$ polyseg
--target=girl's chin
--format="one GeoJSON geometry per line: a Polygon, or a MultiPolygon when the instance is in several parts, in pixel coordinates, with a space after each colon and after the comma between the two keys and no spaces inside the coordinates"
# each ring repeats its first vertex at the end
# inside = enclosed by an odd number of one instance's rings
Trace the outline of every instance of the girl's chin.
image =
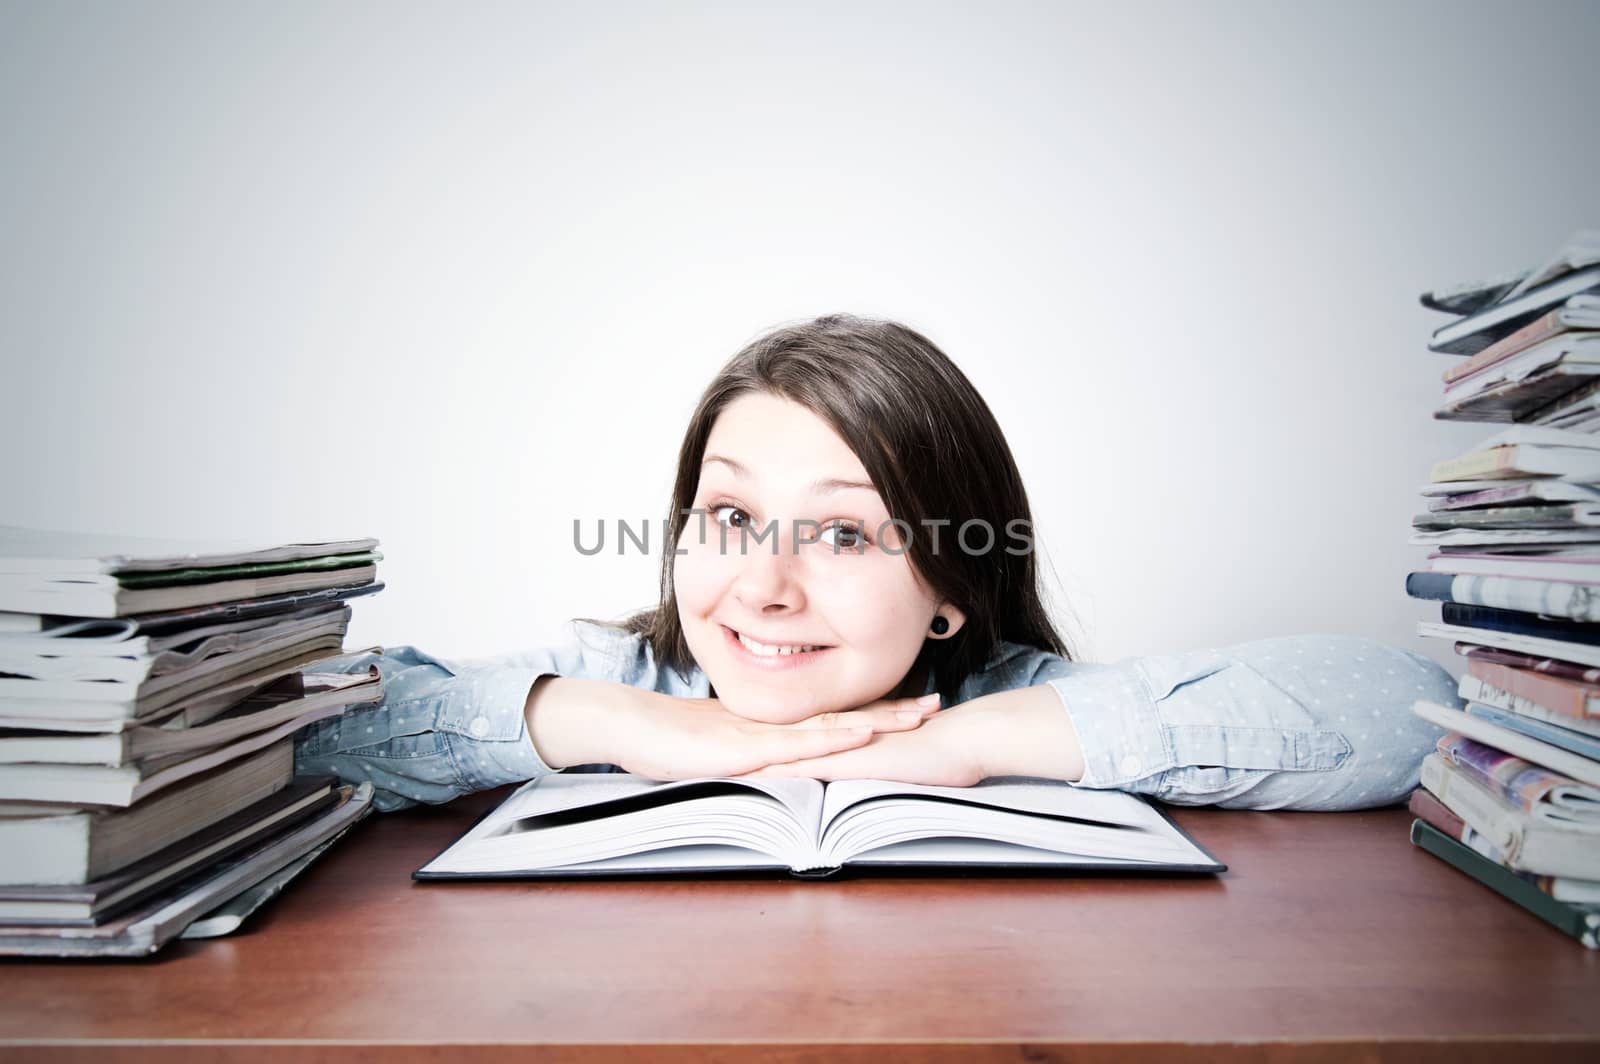
{"type": "Polygon", "coordinates": [[[828,711],[835,707],[817,704],[811,699],[787,699],[775,697],[771,692],[749,692],[742,690],[738,684],[721,685],[713,682],[710,686],[724,706],[741,717],[763,723],[786,724],[794,723],[828,711]]]}

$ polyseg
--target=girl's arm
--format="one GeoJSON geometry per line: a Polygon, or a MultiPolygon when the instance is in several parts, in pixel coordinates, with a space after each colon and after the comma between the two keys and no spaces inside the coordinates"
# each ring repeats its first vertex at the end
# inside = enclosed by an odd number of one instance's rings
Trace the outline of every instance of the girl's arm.
{"type": "Polygon", "coordinates": [[[1229,808],[1337,810],[1381,806],[1402,800],[1417,784],[1419,763],[1441,733],[1409,711],[1418,697],[1454,705],[1454,683],[1443,669],[1427,659],[1371,640],[1332,636],[1301,636],[1258,641],[1226,649],[1127,660],[1106,666],[1072,664],[1045,652],[1019,647],[962,686],[962,703],[941,712],[914,733],[878,736],[861,748],[823,758],[760,770],[761,775],[861,776],[961,785],[989,776],[1019,774],[1061,779],[1087,787],[1125,789],[1179,804],[1212,804],[1229,808]]]}
{"type": "Polygon", "coordinates": [[[736,774],[779,760],[812,757],[861,745],[876,731],[917,727],[931,707],[913,707],[908,700],[782,726],[762,724],[731,714],[705,695],[703,677],[688,682],[670,670],[658,670],[640,638],[611,630],[581,630],[565,645],[478,662],[450,662],[405,645],[317,664],[324,671],[363,671],[375,664],[385,677],[385,699],[377,705],[357,707],[300,731],[296,743],[296,770],[301,774],[327,774],[351,781],[372,781],[379,810],[447,801],[462,794],[539,777],[575,764],[612,764],[656,778],[736,774]]]}

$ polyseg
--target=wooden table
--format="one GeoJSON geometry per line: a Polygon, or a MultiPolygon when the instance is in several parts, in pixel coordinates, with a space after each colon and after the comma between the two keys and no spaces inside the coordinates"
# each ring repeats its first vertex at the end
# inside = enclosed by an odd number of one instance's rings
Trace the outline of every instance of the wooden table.
{"type": "Polygon", "coordinates": [[[109,1059],[222,1061],[309,1056],[363,1061],[610,1060],[1117,1060],[1469,1060],[1600,1060],[1600,957],[1409,844],[1405,810],[1326,814],[1175,810],[1178,821],[1232,869],[1211,878],[860,878],[844,881],[743,880],[413,884],[408,875],[464,829],[498,792],[440,808],[371,817],[234,938],[173,945],[147,962],[12,961],[0,964],[0,1059],[15,1060],[109,1059]]]}

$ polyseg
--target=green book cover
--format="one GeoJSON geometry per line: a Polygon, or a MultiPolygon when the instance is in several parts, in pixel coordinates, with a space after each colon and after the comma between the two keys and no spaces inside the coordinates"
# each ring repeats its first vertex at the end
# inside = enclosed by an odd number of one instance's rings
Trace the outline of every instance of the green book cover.
{"type": "Polygon", "coordinates": [[[117,574],[116,579],[121,588],[143,589],[212,582],[231,579],[269,576],[287,573],[331,570],[368,565],[381,560],[380,552],[364,552],[276,562],[250,563],[217,567],[117,574]]]}
{"type": "Polygon", "coordinates": [[[1600,948],[1600,908],[1579,906],[1556,900],[1533,884],[1447,835],[1423,820],[1417,819],[1412,824],[1410,838],[1414,844],[1437,857],[1578,940],[1588,949],[1600,948]]]}

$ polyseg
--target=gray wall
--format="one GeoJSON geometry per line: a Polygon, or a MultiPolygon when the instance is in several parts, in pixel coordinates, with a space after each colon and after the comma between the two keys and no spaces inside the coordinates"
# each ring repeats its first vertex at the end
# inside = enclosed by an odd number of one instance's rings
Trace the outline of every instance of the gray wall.
{"type": "Polygon", "coordinates": [[[1031,489],[1061,605],[1085,652],[1103,658],[1315,630],[1366,633],[1418,648],[1413,622],[1436,612],[1404,597],[1401,578],[1425,556],[1405,539],[1428,466],[1491,431],[1430,421],[1446,357],[1424,349],[1437,317],[1416,304],[1420,289],[1532,264],[1600,213],[1593,100],[1600,98],[1600,4],[812,4],[756,10],[740,5],[6,3],[0,4],[0,445],[0,522],[165,535],[379,535],[390,590],[358,608],[351,644],[413,642],[445,655],[491,653],[550,638],[568,616],[619,613],[653,598],[656,559],[577,556],[571,520],[657,517],[666,507],[673,450],[698,393],[723,359],[769,325],[837,309],[901,319],[931,336],[970,374],[1002,420],[1031,489]]]}

